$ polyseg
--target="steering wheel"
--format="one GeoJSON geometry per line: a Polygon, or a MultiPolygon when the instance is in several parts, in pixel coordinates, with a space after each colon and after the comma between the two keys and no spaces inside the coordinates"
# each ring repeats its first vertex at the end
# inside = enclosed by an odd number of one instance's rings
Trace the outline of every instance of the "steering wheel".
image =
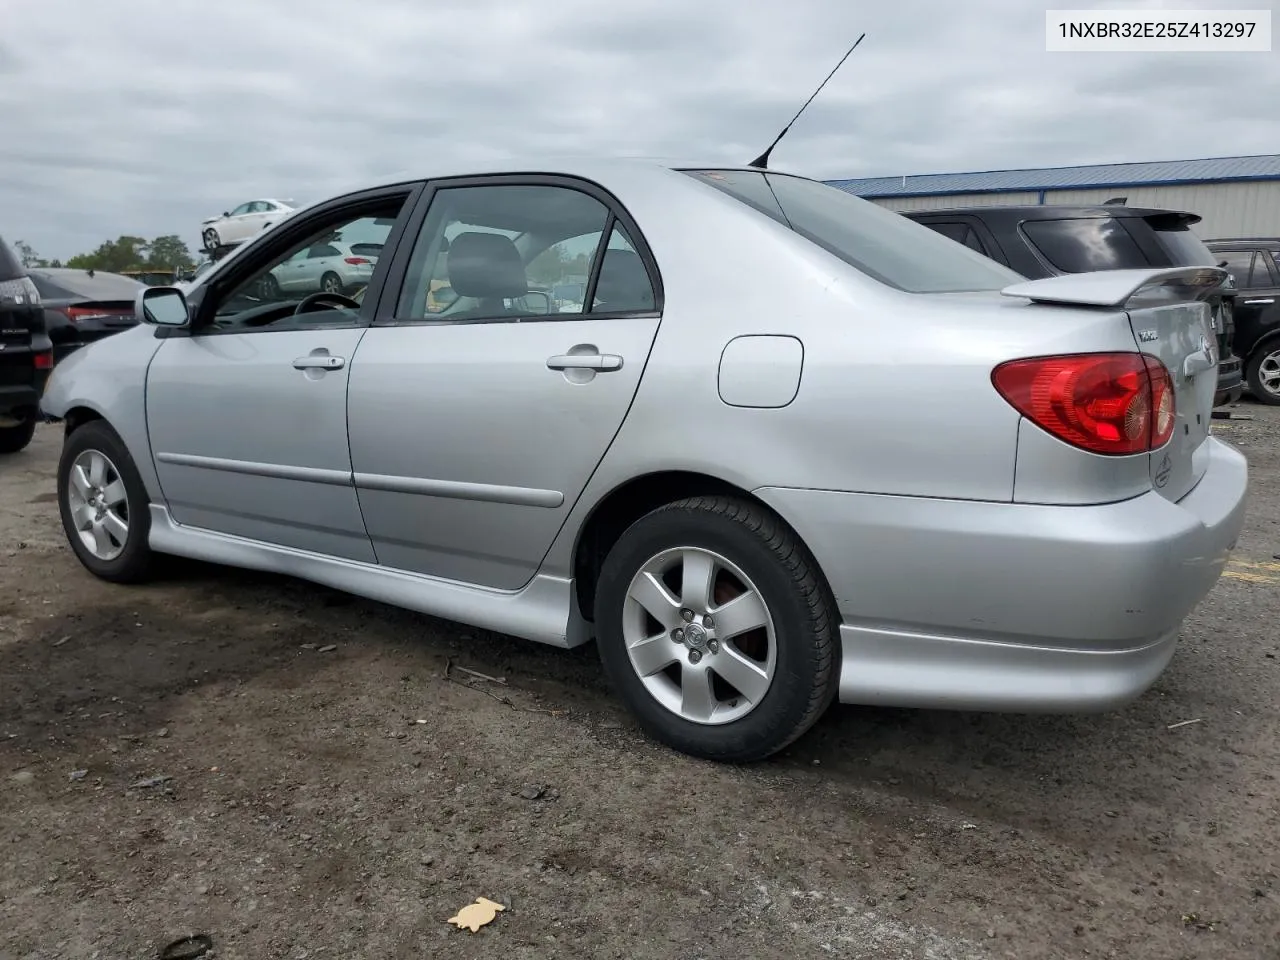
{"type": "Polygon", "coordinates": [[[323,304],[325,309],[338,309],[349,308],[357,311],[361,310],[361,304],[353,299],[341,294],[325,291],[321,291],[307,296],[300,301],[294,311],[294,315],[311,312],[314,306],[323,304]]]}

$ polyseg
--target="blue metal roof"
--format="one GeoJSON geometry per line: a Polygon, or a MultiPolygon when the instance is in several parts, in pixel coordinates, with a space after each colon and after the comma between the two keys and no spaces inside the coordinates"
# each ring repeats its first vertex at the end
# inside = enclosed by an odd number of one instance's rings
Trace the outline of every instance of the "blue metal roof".
{"type": "Polygon", "coordinates": [[[917,196],[996,192],[1012,192],[1095,187],[1125,187],[1141,185],[1167,185],[1225,181],[1280,180],[1280,155],[1266,155],[1029,169],[830,180],[826,182],[848,192],[864,197],[917,196]]]}

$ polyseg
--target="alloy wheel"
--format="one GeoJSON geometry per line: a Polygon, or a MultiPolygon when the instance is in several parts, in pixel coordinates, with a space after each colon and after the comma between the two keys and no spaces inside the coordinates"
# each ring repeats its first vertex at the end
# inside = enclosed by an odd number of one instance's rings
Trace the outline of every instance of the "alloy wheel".
{"type": "Polygon", "coordinates": [[[67,490],[68,504],[76,532],[85,549],[98,560],[112,561],[124,551],[129,536],[129,513],[126,489],[122,476],[112,461],[101,451],[90,449],[80,453],[71,465],[67,490]]]}

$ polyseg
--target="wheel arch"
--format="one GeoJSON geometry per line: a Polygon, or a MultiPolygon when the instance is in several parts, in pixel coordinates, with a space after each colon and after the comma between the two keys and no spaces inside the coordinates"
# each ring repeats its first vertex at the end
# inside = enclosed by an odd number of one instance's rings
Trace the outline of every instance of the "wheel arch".
{"type": "MultiPolygon", "coordinates": [[[[631,524],[658,507],[694,496],[729,496],[754,504],[778,517],[803,545],[801,534],[776,509],[745,488],[710,474],[685,470],[667,470],[653,472],[634,477],[613,488],[594,505],[579,529],[573,548],[572,561],[575,600],[580,616],[588,623],[593,622],[596,586],[602,564],[609,551],[631,524]]],[[[823,572],[815,565],[820,577],[823,572]]]]}

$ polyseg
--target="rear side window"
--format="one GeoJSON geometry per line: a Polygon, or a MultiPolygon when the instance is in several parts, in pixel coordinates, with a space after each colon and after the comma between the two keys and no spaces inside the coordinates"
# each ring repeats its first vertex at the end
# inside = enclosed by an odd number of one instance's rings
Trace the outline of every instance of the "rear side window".
{"type": "Polygon", "coordinates": [[[14,252],[0,236],[0,282],[8,281],[20,278],[26,275],[24,267],[14,252]]]}
{"type": "Polygon", "coordinates": [[[1065,273],[1077,273],[1103,270],[1145,268],[1152,266],[1120,220],[1113,217],[1026,221],[1020,226],[1024,235],[1051,266],[1065,273]]]}
{"type": "Polygon", "coordinates": [[[1271,282],[1270,274],[1261,254],[1257,255],[1251,250],[1223,252],[1216,262],[1225,264],[1224,268],[1234,277],[1238,289],[1248,289],[1269,286],[1271,282]]]}
{"type": "Polygon", "coordinates": [[[1154,231],[1157,241],[1168,253],[1172,266],[1213,266],[1219,261],[1200,238],[1188,228],[1184,227],[1167,229],[1156,227],[1154,231]]]}
{"type": "Polygon", "coordinates": [[[1026,278],[906,217],[828,185],[793,175],[737,170],[694,170],[683,173],[736,199],[789,228],[874,279],[908,293],[932,293],[997,290],[1026,278]]]}

